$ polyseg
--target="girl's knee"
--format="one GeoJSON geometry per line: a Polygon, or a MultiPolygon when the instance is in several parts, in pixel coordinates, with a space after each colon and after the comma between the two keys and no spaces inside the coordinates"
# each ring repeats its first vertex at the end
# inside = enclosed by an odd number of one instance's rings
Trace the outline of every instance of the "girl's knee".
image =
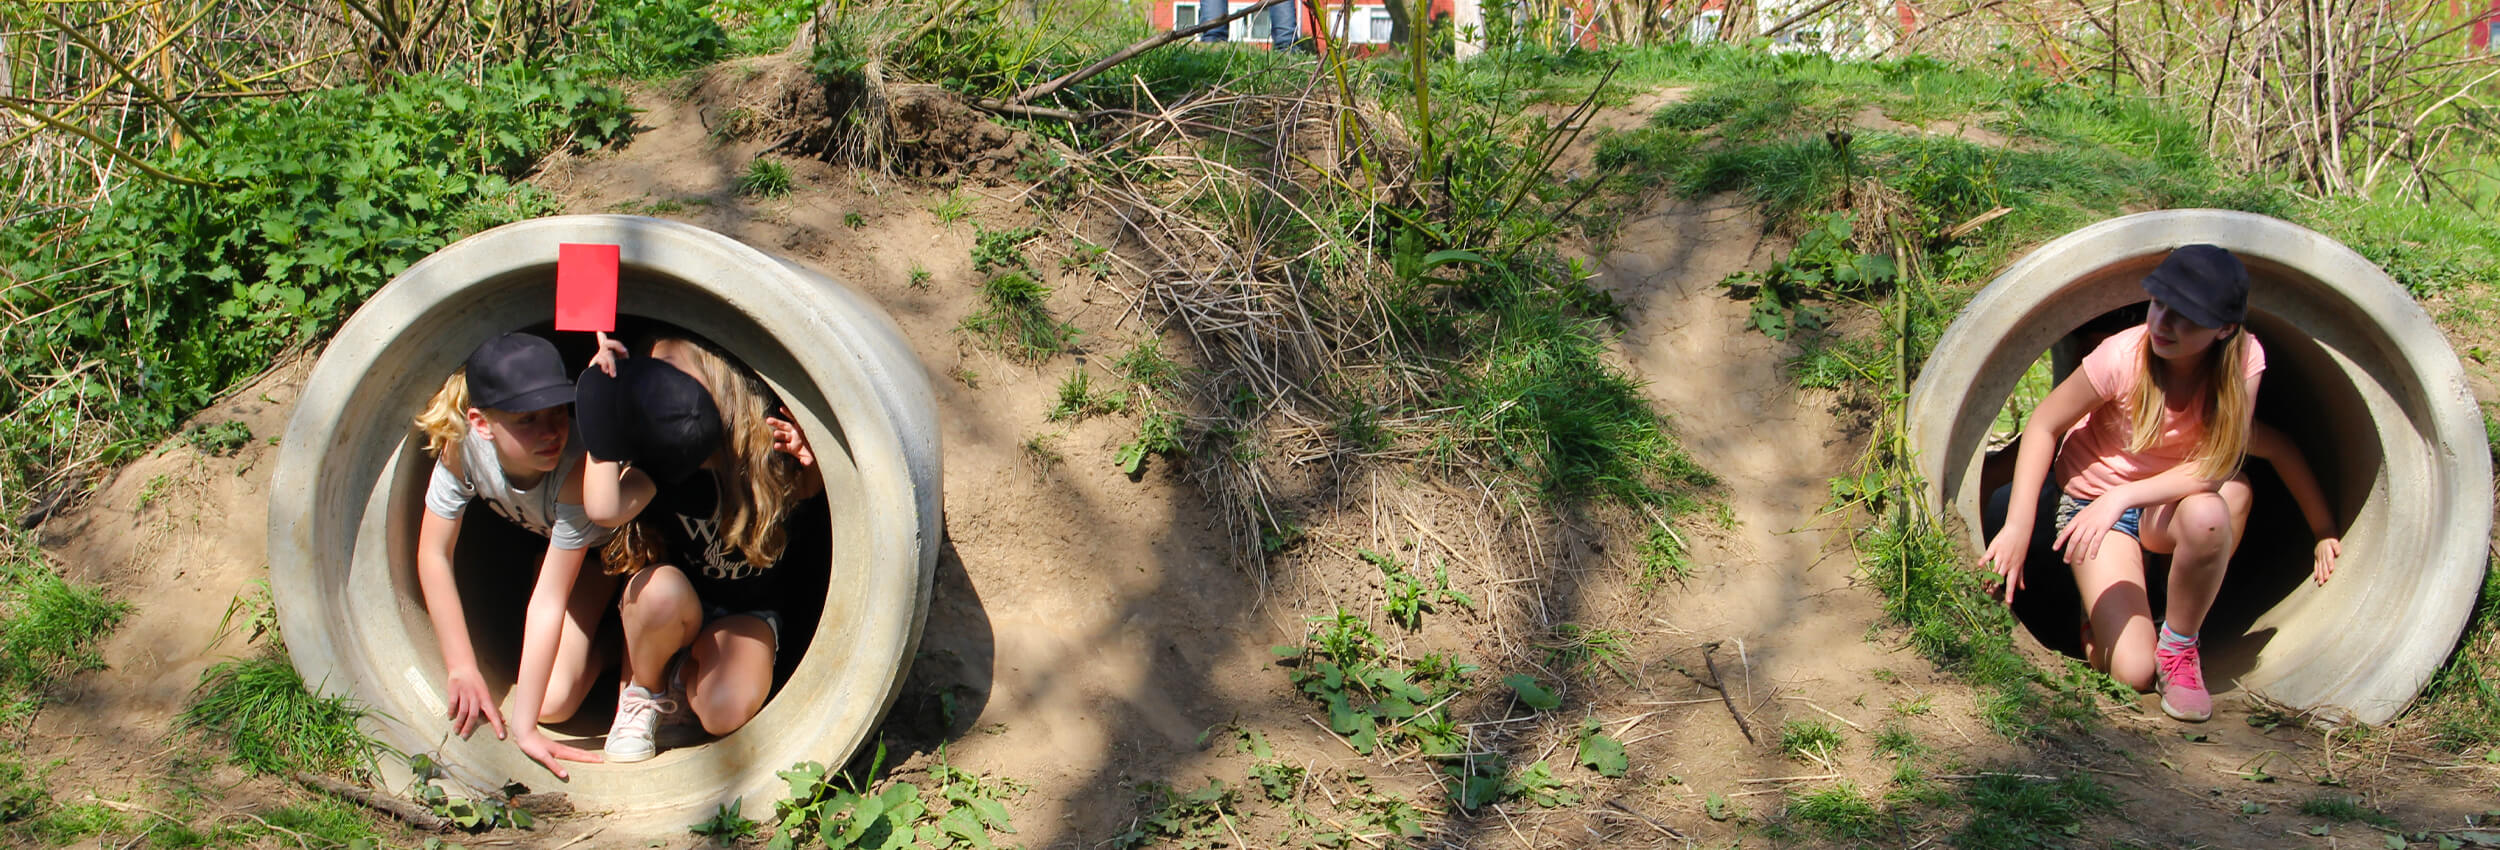
{"type": "Polygon", "coordinates": [[[769,682],[734,681],[739,677],[722,677],[733,681],[718,682],[689,697],[690,704],[707,733],[714,736],[724,736],[741,728],[759,712],[769,690],[769,682]]]}
{"type": "Polygon", "coordinates": [[[2115,653],[2110,661],[2109,676],[2138,693],[2153,691],[2154,663],[2150,656],[2137,653],[2115,653]]]}
{"type": "Polygon", "coordinates": [[[2173,517],[2173,535],[2181,547],[2207,551],[2227,549],[2232,541],[2232,513],[2229,504],[2218,494],[2200,493],[2189,496],[2179,502],[2173,517]]]}
{"type": "Polygon", "coordinates": [[[662,620],[682,619],[690,614],[699,616],[699,601],[690,583],[681,571],[671,566],[656,566],[641,571],[628,580],[623,594],[619,597],[618,606],[627,626],[662,620]]]}

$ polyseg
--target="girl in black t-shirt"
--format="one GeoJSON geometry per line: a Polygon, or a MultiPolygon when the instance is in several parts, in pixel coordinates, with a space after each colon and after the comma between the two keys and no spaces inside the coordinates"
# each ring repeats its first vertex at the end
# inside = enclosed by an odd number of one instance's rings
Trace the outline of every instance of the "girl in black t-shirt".
{"type": "Polygon", "coordinates": [[[829,570],[830,532],[821,476],[804,437],[758,377],[704,343],[681,337],[662,337],[641,357],[625,357],[623,347],[603,340],[603,355],[580,377],[576,415],[589,453],[583,504],[593,521],[619,530],[602,555],[609,571],[628,576],[618,605],[625,637],[628,679],[605,747],[608,761],[639,761],[655,755],[658,725],[697,721],[711,735],[727,735],[751,720],[770,693],[782,644],[811,634],[829,570]]]}

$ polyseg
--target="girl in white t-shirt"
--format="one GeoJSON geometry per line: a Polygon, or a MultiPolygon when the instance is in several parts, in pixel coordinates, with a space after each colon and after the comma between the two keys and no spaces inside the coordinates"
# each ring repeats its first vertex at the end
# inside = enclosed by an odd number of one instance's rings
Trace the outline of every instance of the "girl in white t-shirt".
{"type": "Polygon", "coordinates": [[[582,569],[588,550],[606,542],[613,531],[591,522],[580,504],[584,453],[570,441],[573,383],[552,343],[535,335],[511,332],[482,344],[436,393],[416,421],[436,462],[428,487],[417,539],[417,575],[446,669],[447,715],[463,738],[480,725],[490,725],[499,739],[506,737],[505,721],[479,671],[452,571],[452,554],[466,506],[480,500],[501,517],[549,540],[526,608],[519,670],[511,689],[517,745],[560,778],[568,776],[557,760],[596,762],[596,755],[547,739],[537,724],[565,720],[574,713],[604,666],[592,640],[615,595],[617,581],[600,569],[582,569]]]}

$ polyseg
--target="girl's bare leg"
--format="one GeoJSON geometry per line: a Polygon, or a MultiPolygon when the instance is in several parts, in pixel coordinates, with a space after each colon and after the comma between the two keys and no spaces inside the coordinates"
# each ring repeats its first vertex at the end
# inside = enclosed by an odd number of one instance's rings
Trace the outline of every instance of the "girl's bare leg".
{"type": "Polygon", "coordinates": [[[759,712],[771,690],[776,643],[772,628],[761,618],[745,615],[723,617],[706,626],[694,640],[688,672],[687,700],[709,735],[726,735],[739,729],[759,712]]]}
{"type": "Polygon", "coordinates": [[[2092,560],[2073,569],[2095,637],[2089,663],[2137,691],[2151,690],[2154,673],[2154,626],[2151,620],[2142,551],[2133,537],[2111,530],[2092,560]]]}
{"type": "Polygon", "coordinates": [[[699,599],[683,573],[677,567],[662,565],[647,568],[628,579],[619,601],[620,625],[625,636],[627,673],[630,683],[657,694],[665,689],[664,671],[670,658],[693,641],[701,621],[699,599]]]}
{"type": "Polygon", "coordinates": [[[2243,536],[2253,500],[2253,491],[2244,476],[2225,483],[2218,493],[2194,494],[2174,504],[2148,510],[2143,519],[2144,549],[2173,554],[2164,620],[2175,633],[2197,636],[2213,605],[2226,574],[2229,560],[2243,536]]]}
{"type": "Polygon", "coordinates": [[[607,656],[595,642],[598,630],[614,600],[619,578],[599,570],[596,560],[586,560],[567,601],[566,612],[540,718],[540,723],[555,723],[571,718],[591,688],[597,685],[598,673],[606,667],[607,656]]]}

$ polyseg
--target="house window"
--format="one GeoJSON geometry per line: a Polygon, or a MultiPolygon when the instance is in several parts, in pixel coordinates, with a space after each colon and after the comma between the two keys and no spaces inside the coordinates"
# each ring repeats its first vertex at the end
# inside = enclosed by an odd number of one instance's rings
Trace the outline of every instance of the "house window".
{"type": "Polygon", "coordinates": [[[1369,44],[1390,43],[1393,32],[1393,18],[1383,6],[1339,6],[1330,9],[1328,32],[1333,36],[1341,34],[1345,42],[1352,44],[1369,44]]]}
{"type": "Polygon", "coordinates": [[[1173,7],[1173,30],[1180,30],[1188,29],[1198,25],[1199,4],[1195,3],[1175,3],[1173,7]]]}

